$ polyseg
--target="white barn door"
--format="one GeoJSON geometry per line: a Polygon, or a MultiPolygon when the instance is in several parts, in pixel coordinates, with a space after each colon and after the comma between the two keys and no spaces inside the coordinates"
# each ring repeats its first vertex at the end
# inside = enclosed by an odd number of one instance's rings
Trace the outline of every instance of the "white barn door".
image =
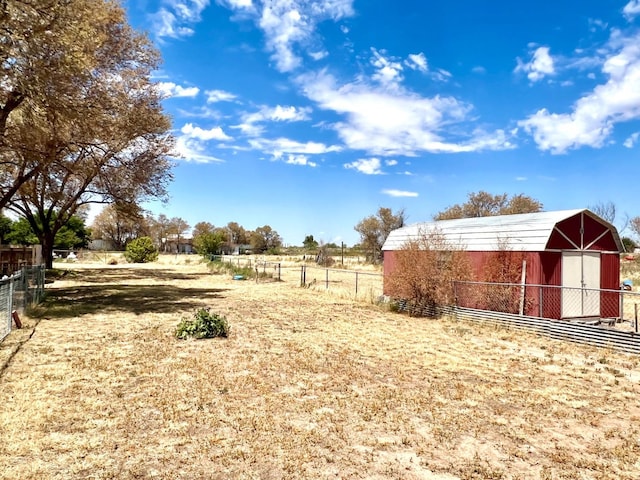
{"type": "Polygon", "coordinates": [[[563,252],[562,259],[562,301],[562,318],[581,317],[600,317],[600,292],[596,290],[600,288],[600,254],[596,252],[563,252]]]}

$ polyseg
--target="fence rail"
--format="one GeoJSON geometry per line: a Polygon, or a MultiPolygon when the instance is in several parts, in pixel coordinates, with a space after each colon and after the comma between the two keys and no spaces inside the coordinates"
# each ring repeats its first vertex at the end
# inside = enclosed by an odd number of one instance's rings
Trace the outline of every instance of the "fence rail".
{"type": "Polygon", "coordinates": [[[344,294],[350,296],[360,297],[365,296],[371,299],[377,298],[383,296],[383,275],[379,273],[360,271],[361,270],[336,269],[304,265],[299,267],[300,285],[304,286],[317,288],[344,294]]]}
{"type": "Polygon", "coordinates": [[[8,277],[0,279],[0,341],[4,339],[11,331],[13,323],[13,311],[23,312],[30,306],[39,303],[44,298],[45,270],[44,264],[40,266],[34,266],[22,267],[19,271],[8,277]]]}
{"type": "Polygon", "coordinates": [[[427,315],[448,314],[455,318],[482,323],[491,323],[540,333],[551,338],[619,350],[640,355],[639,311],[640,307],[640,293],[622,290],[591,289],[541,285],[475,282],[454,282],[455,305],[431,307],[422,312],[427,315]]]}
{"type": "Polygon", "coordinates": [[[598,323],[627,323],[637,334],[640,303],[640,293],[631,291],[583,288],[528,284],[474,282],[456,281],[454,285],[454,296],[459,307],[551,319],[573,319],[574,321],[598,323]]]}

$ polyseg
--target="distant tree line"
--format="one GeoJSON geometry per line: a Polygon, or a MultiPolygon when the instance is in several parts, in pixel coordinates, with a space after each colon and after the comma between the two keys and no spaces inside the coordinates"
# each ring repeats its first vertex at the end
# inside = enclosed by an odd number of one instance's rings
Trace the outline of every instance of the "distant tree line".
{"type": "MultiPolygon", "coordinates": [[[[170,240],[180,243],[191,232],[191,226],[181,217],[170,218],[163,214],[155,216],[144,212],[139,208],[121,208],[117,205],[109,205],[96,217],[92,225],[92,234],[94,239],[106,240],[117,250],[123,250],[130,241],[142,237],[150,237],[160,252],[167,252],[170,240]]],[[[268,225],[251,230],[247,230],[236,222],[230,222],[223,226],[215,226],[209,222],[203,221],[195,224],[191,233],[192,244],[196,252],[203,255],[226,253],[231,253],[237,249],[241,250],[246,249],[256,253],[275,252],[282,246],[282,240],[278,232],[268,225]]]]}

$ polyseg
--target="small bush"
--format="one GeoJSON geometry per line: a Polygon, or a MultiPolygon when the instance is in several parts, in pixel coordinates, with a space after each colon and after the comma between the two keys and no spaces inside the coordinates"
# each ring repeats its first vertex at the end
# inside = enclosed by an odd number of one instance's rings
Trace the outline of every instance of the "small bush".
{"type": "Polygon", "coordinates": [[[146,263],[155,261],[158,257],[158,251],[150,237],[141,237],[132,241],[126,246],[125,257],[129,263],[146,263]]]}
{"type": "Polygon", "coordinates": [[[220,337],[227,337],[229,333],[229,325],[225,317],[210,312],[209,309],[203,308],[196,311],[191,319],[187,318],[183,318],[176,328],[175,335],[178,339],[194,338],[198,339],[220,337]]]}
{"type": "Polygon", "coordinates": [[[212,273],[217,274],[222,274],[226,273],[232,276],[238,275],[242,275],[246,279],[251,279],[256,277],[256,271],[252,268],[245,265],[240,266],[232,263],[224,262],[217,260],[215,260],[209,263],[209,268],[212,273]]]}

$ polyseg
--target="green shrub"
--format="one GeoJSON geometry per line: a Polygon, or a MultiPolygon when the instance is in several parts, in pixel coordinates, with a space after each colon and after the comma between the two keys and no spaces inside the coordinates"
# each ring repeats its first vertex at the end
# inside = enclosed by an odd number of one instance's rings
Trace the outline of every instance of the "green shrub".
{"type": "Polygon", "coordinates": [[[219,337],[227,337],[229,332],[229,325],[225,317],[210,312],[209,309],[203,308],[196,311],[191,319],[187,318],[183,318],[176,328],[175,336],[180,339],[195,338],[197,339],[219,337]]]}
{"type": "Polygon", "coordinates": [[[126,260],[130,263],[144,263],[156,261],[158,257],[158,251],[150,237],[140,237],[127,244],[125,255],[126,260]]]}

